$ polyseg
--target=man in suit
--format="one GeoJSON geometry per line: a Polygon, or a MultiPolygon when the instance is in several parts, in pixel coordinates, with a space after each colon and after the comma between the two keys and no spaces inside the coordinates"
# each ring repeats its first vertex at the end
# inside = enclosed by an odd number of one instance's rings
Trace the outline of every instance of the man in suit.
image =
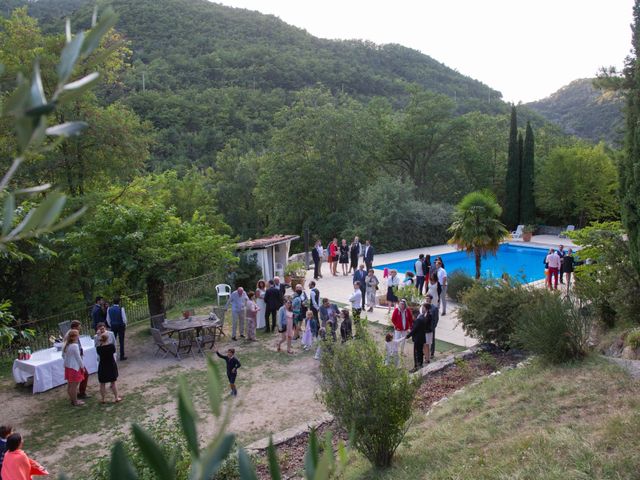
{"type": "Polygon", "coordinates": [[[277,288],[280,294],[281,304],[282,306],[284,303],[284,299],[286,291],[286,285],[279,280],[281,279],[277,276],[275,276],[273,280],[275,288],[277,288]]]}
{"type": "Polygon", "coordinates": [[[367,271],[365,271],[365,267],[362,263],[354,274],[352,283],[355,285],[358,282],[361,293],[361,299],[362,305],[361,309],[364,309],[365,305],[366,289],[366,282],[365,282],[367,275],[367,271]]]}
{"type": "Polygon", "coordinates": [[[320,269],[322,254],[322,248],[321,241],[317,240],[312,250],[312,257],[314,264],[314,279],[317,280],[321,277],[320,269]]]}
{"type": "Polygon", "coordinates": [[[106,323],[106,312],[107,311],[103,310],[104,300],[102,296],[96,296],[95,303],[91,310],[92,326],[94,331],[97,331],[98,325],[100,323],[106,323]]]}
{"type": "Polygon", "coordinates": [[[424,359],[424,352],[425,338],[427,331],[427,313],[422,311],[415,320],[411,329],[405,338],[408,339],[413,337],[414,347],[414,367],[410,372],[415,372],[423,367],[424,359]]]}
{"type": "Polygon", "coordinates": [[[366,240],[364,249],[363,253],[364,259],[364,261],[366,265],[366,269],[367,271],[371,269],[372,267],[375,251],[373,246],[371,245],[370,240],[366,240]]]}
{"type": "Polygon", "coordinates": [[[270,325],[269,318],[271,315],[271,330],[277,333],[276,324],[277,313],[279,309],[283,304],[280,295],[280,289],[275,287],[273,280],[269,280],[269,288],[265,291],[264,300],[266,305],[265,318],[265,332],[270,332],[270,325]]]}

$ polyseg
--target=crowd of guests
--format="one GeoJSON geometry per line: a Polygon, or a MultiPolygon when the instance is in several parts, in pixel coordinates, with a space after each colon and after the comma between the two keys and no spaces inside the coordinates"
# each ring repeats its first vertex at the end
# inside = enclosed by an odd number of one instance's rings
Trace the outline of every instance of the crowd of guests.
{"type": "Polygon", "coordinates": [[[547,288],[557,290],[558,288],[558,283],[565,284],[565,279],[567,291],[570,289],[572,275],[574,268],[578,263],[575,259],[571,247],[566,252],[563,244],[557,249],[550,248],[547,255],[544,260],[545,270],[545,281],[547,288]]]}

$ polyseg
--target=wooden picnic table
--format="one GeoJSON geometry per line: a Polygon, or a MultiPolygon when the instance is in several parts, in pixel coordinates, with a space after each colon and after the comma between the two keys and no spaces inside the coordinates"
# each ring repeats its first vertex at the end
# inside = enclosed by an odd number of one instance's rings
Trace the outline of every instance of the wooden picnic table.
{"type": "Polygon", "coordinates": [[[172,320],[165,320],[163,326],[167,329],[176,332],[193,329],[198,331],[206,327],[214,327],[220,324],[220,320],[211,320],[208,315],[200,315],[198,316],[193,316],[187,319],[183,318],[172,320]]]}

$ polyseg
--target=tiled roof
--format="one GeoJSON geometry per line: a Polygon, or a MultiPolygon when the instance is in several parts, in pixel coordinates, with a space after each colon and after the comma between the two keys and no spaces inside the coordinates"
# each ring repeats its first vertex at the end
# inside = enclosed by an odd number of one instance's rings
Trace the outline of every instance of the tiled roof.
{"type": "Polygon", "coordinates": [[[278,244],[284,243],[288,241],[292,241],[301,238],[297,235],[274,235],[276,236],[267,237],[256,239],[244,241],[236,244],[236,248],[239,250],[250,249],[262,249],[278,244]]]}

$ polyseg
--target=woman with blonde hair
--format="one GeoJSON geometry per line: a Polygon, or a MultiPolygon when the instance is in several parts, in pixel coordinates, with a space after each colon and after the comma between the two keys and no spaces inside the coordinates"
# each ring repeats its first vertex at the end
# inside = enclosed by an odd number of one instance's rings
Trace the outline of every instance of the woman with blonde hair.
{"type": "Polygon", "coordinates": [[[72,406],[79,406],[84,405],[84,401],[78,400],[78,385],[83,381],[84,377],[83,371],[84,367],[80,351],[79,338],[79,334],[78,330],[72,329],[67,333],[66,340],[63,347],[62,354],[65,370],[64,377],[68,384],[67,390],[72,406]]]}

